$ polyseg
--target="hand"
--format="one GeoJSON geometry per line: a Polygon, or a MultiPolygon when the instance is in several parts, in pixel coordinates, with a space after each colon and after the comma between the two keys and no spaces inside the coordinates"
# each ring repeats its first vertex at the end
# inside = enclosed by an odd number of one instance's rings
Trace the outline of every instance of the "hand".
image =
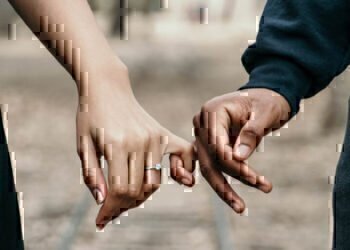
{"type": "Polygon", "coordinates": [[[170,153],[171,169],[172,176],[178,181],[190,186],[195,182],[191,173],[192,169],[192,146],[188,143],[172,134],[160,125],[142,109],[135,99],[132,93],[126,68],[111,48],[97,24],[87,1],[76,1],[64,0],[58,1],[36,0],[31,1],[21,0],[14,0],[10,2],[30,28],[76,81],[79,91],[79,109],[77,115],[77,135],[78,153],[82,160],[84,180],[98,202],[103,204],[96,221],[100,225],[105,225],[112,217],[117,216],[124,210],[136,206],[141,203],[160,185],[160,173],[154,170],[144,172],[144,167],[160,163],[164,154],[170,153]],[[108,189],[99,162],[100,156],[104,156],[108,163],[108,189]]]}
{"type": "Polygon", "coordinates": [[[273,91],[260,88],[262,89],[250,89],[236,92],[217,97],[209,101],[202,107],[201,112],[194,117],[193,122],[195,128],[196,138],[196,145],[201,172],[211,186],[222,199],[238,213],[244,212],[245,207],[245,203],[230,186],[222,173],[223,172],[239,180],[243,183],[256,188],[266,193],[272,191],[272,185],[264,176],[260,176],[245,162],[253,152],[265,135],[274,130],[278,129],[289,120],[290,107],[287,101],[280,95],[273,91]]]}
{"type": "Polygon", "coordinates": [[[82,77],[80,87],[80,107],[77,114],[77,132],[78,152],[82,162],[84,181],[99,204],[103,203],[96,219],[96,225],[101,229],[110,221],[119,216],[122,212],[139,205],[147,199],[160,186],[161,173],[157,170],[145,170],[145,166],[153,166],[161,161],[164,154],[170,153],[170,160],[171,176],[180,183],[190,186],[194,185],[194,178],[192,174],[194,167],[193,161],[194,153],[192,145],[168,131],[150,116],[137,102],[131,90],[127,72],[118,74],[113,80],[104,81],[82,77]],[[108,189],[99,161],[102,155],[108,163],[108,189]]]}

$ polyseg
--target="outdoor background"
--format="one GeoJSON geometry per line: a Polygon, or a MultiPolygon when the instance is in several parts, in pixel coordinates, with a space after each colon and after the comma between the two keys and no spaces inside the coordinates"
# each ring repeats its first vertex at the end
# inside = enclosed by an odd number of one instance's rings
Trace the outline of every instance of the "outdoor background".
{"type": "MultiPolygon", "coordinates": [[[[177,249],[206,250],[227,249],[250,250],[291,250],[330,249],[331,201],[332,180],[341,148],[346,118],[348,95],[350,91],[349,74],[345,73],[336,79],[332,85],[316,97],[303,103],[300,114],[279,132],[265,138],[264,145],[248,162],[273,181],[274,191],[266,195],[234,182],[234,187],[246,201],[249,212],[243,216],[236,215],[220,201],[202,178],[198,176],[199,183],[191,191],[174,184],[164,184],[151,200],[146,202],[145,207],[133,210],[121,218],[120,224],[109,225],[104,232],[97,233],[94,224],[97,207],[88,193],[80,177],[80,162],[76,154],[75,143],[75,114],[77,106],[77,93],[73,82],[68,75],[32,35],[5,1],[0,1],[0,104],[8,116],[8,137],[15,169],[17,187],[22,202],[21,211],[24,215],[24,235],[27,249],[109,249],[132,250],[145,249],[168,250],[177,249]],[[16,36],[8,36],[8,24],[16,24],[16,36]]],[[[149,1],[129,1],[128,31],[121,40],[118,34],[118,1],[97,0],[91,1],[99,24],[109,38],[110,44],[128,66],[134,91],[140,103],[163,125],[184,138],[192,141],[192,118],[204,102],[216,96],[233,91],[246,82],[248,77],[241,64],[240,58],[245,49],[256,37],[257,23],[265,1],[253,0],[226,0],[198,1],[170,0],[168,8],[160,8],[159,0],[149,1]],[[208,8],[209,24],[200,22],[200,8],[208,8]]]]}

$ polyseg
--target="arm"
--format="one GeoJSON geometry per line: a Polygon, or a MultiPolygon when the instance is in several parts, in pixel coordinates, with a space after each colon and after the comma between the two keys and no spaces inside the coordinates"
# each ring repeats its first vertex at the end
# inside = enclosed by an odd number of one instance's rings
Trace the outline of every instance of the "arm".
{"type": "Polygon", "coordinates": [[[239,180],[264,192],[270,192],[273,186],[269,181],[251,168],[246,161],[254,151],[264,136],[273,130],[279,129],[290,117],[298,112],[300,100],[306,97],[311,97],[328,85],[335,76],[343,71],[349,62],[350,49],[350,19],[347,15],[350,11],[350,2],[345,0],[295,0],[291,1],[279,0],[269,0],[264,11],[256,43],[248,48],[242,58],[243,63],[250,75],[249,82],[238,91],[214,98],[203,105],[201,112],[194,117],[194,125],[196,129],[196,142],[201,170],[204,176],[215,191],[225,201],[237,212],[242,212],[245,206],[244,201],[234,191],[224,178],[223,172],[239,180]]]}
{"type": "Polygon", "coordinates": [[[350,20],[348,16],[350,9],[350,2],[345,0],[312,0],[308,1],[298,0],[289,1],[277,0],[268,0],[261,19],[259,32],[255,43],[247,49],[242,57],[243,64],[250,75],[249,83],[239,89],[256,88],[265,88],[273,90],[285,97],[292,109],[292,116],[298,112],[301,99],[313,96],[330,84],[333,78],[345,70],[349,62],[350,50],[350,20]]]}
{"type": "Polygon", "coordinates": [[[104,36],[98,27],[88,4],[85,0],[78,0],[74,1],[64,0],[59,1],[31,0],[8,0],[30,28],[37,36],[48,48],[55,57],[66,69],[78,83],[78,88],[80,88],[80,74],[88,71],[89,77],[99,78],[118,74],[126,74],[126,67],[119,58],[115,56],[104,36]]]}
{"type": "Polygon", "coordinates": [[[92,13],[86,0],[62,0],[58,1],[40,0],[11,0],[10,2],[32,30],[73,77],[77,85],[79,96],[79,108],[77,114],[77,143],[78,153],[81,159],[84,181],[99,204],[103,203],[96,220],[96,225],[102,229],[109,221],[118,216],[124,211],[139,205],[147,199],[158,187],[160,183],[160,170],[145,170],[145,166],[150,167],[161,162],[164,154],[170,154],[170,166],[172,175],[177,181],[191,187],[194,182],[192,161],[193,157],[193,150],[191,144],[176,136],[163,127],[148,114],[139,104],[133,94],[126,68],[123,64],[114,54],[103,35],[97,26],[92,13]],[[99,160],[103,155],[108,164],[108,180],[106,182],[99,160]]]}

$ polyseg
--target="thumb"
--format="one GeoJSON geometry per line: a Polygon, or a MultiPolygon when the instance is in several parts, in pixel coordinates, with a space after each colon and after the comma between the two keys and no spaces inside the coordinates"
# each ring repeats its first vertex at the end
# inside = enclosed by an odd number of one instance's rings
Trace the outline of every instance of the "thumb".
{"type": "Polygon", "coordinates": [[[264,135],[265,135],[272,130],[272,123],[271,118],[268,114],[261,112],[258,113],[253,111],[249,119],[241,129],[234,146],[234,157],[238,160],[242,161],[248,159],[252,153],[260,143],[264,135]]]}
{"type": "Polygon", "coordinates": [[[78,151],[82,164],[82,174],[84,182],[89,189],[95,200],[97,204],[101,204],[104,202],[107,192],[107,187],[102,169],[93,143],[91,138],[87,136],[80,136],[80,144],[78,147],[78,151]]]}

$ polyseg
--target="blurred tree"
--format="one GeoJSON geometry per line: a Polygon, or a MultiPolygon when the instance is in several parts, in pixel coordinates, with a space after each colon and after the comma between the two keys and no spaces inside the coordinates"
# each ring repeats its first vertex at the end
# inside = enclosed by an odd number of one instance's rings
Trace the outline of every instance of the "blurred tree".
{"type": "Polygon", "coordinates": [[[152,12],[160,10],[160,0],[128,0],[130,1],[122,0],[117,0],[119,1],[115,1],[112,10],[113,11],[112,16],[112,26],[111,31],[112,35],[118,35],[122,36],[125,31],[125,16],[130,16],[131,12],[137,11],[142,13],[146,16],[152,13],[152,12]]]}
{"type": "Polygon", "coordinates": [[[234,9],[236,1],[237,0],[225,0],[223,6],[222,20],[225,21],[230,21],[233,16],[234,9]]]}
{"type": "Polygon", "coordinates": [[[112,17],[112,26],[111,31],[112,35],[119,35],[121,38],[123,35],[125,25],[124,21],[125,19],[125,15],[129,15],[128,10],[128,8],[126,11],[126,1],[124,0],[117,0],[119,1],[115,1],[115,3],[112,9],[113,10],[112,17]]]}

